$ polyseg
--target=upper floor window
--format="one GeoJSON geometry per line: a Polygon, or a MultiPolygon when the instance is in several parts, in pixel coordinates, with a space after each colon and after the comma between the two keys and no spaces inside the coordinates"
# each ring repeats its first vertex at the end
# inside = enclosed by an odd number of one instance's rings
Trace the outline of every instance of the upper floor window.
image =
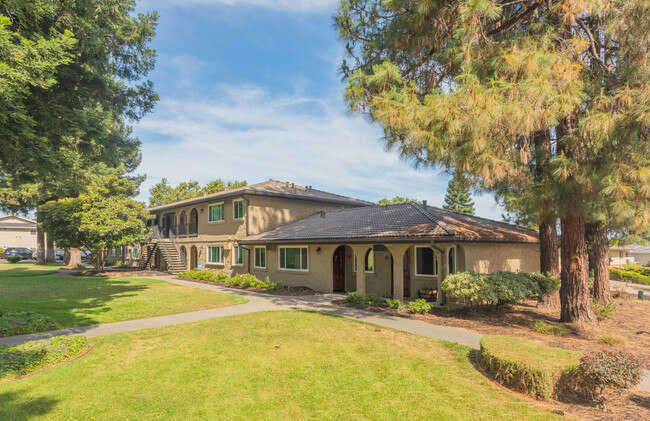
{"type": "Polygon", "coordinates": [[[207,261],[207,263],[214,264],[223,264],[223,246],[208,246],[207,261]]]}
{"type": "Polygon", "coordinates": [[[243,217],[244,210],[243,205],[243,200],[237,200],[233,202],[233,210],[234,208],[233,214],[233,218],[236,220],[242,219],[243,217]]]}
{"type": "Polygon", "coordinates": [[[233,247],[233,265],[236,266],[243,266],[244,260],[244,248],[236,245],[234,246],[233,247]]]}
{"type": "Polygon", "coordinates": [[[308,271],[308,251],[307,247],[281,247],[279,251],[279,268],[285,270],[308,271]]]}
{"type": "Polygon", "coordinates": [[[266,268],[266,248],[262,246],[263,247],[255,247],[254,252],[254,267],[257,268],[262,268],[262,269],[266,268]]]}
{"type": "Polygon", "coordinates": [[[224,221],[223,204],[223,203],[219,204],[209,206],[208,210],[208,222],[220,222],[224,221]]]}
{"type": "Polygon", "coordinates": [[[427,276],[438,276],[438,257],[430,247],[416,247],[416,275],[427,276]]]}

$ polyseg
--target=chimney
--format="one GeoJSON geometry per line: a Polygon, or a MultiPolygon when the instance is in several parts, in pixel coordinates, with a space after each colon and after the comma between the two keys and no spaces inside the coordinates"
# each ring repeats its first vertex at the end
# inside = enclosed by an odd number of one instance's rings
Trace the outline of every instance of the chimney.
{"type": "Polygon", "coordinates": [[[424,210],[427,210],[427,200],[423,200],[422,202],[422,206],[424,210]]]}
{"type": "Polygon", "coordinates": [[[295,188],[295,183],[291,183],[291,188],[295,188]]]}
{"type": "Polygon", "coordinates": [[[325,219],[326,218],[326,214],[325,211],[320,211],[320,214],[321,218],[325,219]]]}

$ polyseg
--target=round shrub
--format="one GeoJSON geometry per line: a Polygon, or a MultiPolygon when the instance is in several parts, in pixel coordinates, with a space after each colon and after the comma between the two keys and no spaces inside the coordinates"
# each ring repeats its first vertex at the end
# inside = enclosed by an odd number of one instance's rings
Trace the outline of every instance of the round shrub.
{"type": "Polygon", "coordinates": [[[408,305],[410,311],[414,313],[425,314],[429,312],[430,312],[434,305],[428,302],[424,299],[417,299],[417,300],[409,302],[408,305]]]}
{"type": "Polygon", "coordinates": [[[6,258],[9,263],[17,263],[21,261],[22,259],[22,257],[20,256],[10,256],[6,258]]]}
{"type": "Polygon", "coordinates": [[[634,387],[640,383],[642,375],[641,361],[632,354],[622,351],[596,351],[588,354],[582,357],[579,368],[579,372],[588,390],[601,401],[605,401],[604,393],[606,389],[611,389],[618,393],[630,388],[634,387]]]}

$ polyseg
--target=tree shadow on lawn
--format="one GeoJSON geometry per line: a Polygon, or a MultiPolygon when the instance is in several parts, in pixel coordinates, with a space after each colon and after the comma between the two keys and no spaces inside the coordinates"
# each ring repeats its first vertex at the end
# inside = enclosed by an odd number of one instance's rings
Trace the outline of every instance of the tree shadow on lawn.
{"type": "MultiPolygon", "coordinates": [[[[40,314],[58,322],[65,327],[87,326],[102,322],[95,316],[113,310],[108,304],[113,300],[136,296],[139,292],[149,289],[149,285],[133,285],[129,281],[109,278],[48,277],[44,278],[37,277],[33,284],[16,286],[26,288],[23,293],[14,293],[10,299],[4,300],[0,299],[0,307],[7,311],[31,311],[40,314]]],[[[28,278],[21,278],[21,282],[25,279],[25,283],[29,281],[28,278]]],[[[0,285],[0,298],[2,294],[2,285],[0,285]]],[[[11,286],[3,285],[8,290],[11,286]]]]}
{"type": "Polygon", "coordinates": [[[26,419],[38,416],[42,416],[52,411],[58,400],[51,397],[42,396],[35,398],[31,398],[27,396],[22,396],[23,393],[17,392],[0,392],[0,419],[5,420],[11,420],[26,419]]]}

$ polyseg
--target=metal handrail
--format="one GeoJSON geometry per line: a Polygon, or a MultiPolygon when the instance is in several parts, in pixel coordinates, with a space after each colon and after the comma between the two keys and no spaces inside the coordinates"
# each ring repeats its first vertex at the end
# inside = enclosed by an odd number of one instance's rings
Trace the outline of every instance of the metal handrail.
{"type": "Polygon", "coordinates": [[[171,241],[179,255],[184,268],[187,268],[187,260],[185,254],[177,243],[175,234],[171,229],[170,231],[170,235],[169,237],[171,241]]]}
{"type": "MultiPolygon", "coordinates": [[[[170,242],[177,252],[179,256],[184,267],[187,268],[187,262],[185,254],[182,251],[175,240],[175,238],[173,235],[173,231],[169,231],[171,235],[167,238],[171,240],[170,242]]],[[[163,234],[158,226],[154,226],[152,232],[153,230],[153,238],[158,239],[160,244],[165,243],[164,239],[163,234]]],[[[172,259],[166,247],[160,247],[163,252],[164,256],[169,263],[171,263],[172,259]]]]}

